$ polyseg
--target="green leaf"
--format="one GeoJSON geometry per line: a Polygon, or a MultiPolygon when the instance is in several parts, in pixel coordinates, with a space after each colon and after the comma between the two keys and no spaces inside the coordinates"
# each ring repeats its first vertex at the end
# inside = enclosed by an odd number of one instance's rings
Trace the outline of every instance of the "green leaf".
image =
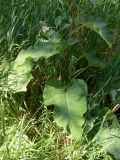
{"type": "Polygon", "coordinates": [[[113,155],[116,160],[120,159],[120,128],[104,128],[98,133],[100,134],[98,134],[96,139],[99,144],[102,145],[102,150],[106,151],[113,155]]]}
{"type": "Polygon", "coordinates": [[[81,17],[80,22],[83,26],[85,26],[90,29],[94,31],[101,36],[103,40],[105,40],[109,47],[112,47],[112,34],[110,30],[108,28],[106,23],[104,22],[103,21],[101,18],[95,18],[91,16],[89,17],[81,17]]]}
{"type": "Polygon", "coordinates": [[[23,92],[27,90],[27,85],[33,77],[32,76],[31,71],[33,67],[34,61],[38,61],[41,58],[49,58],[54,55],[57,54],[57,49],[56,49],[58,42],[59,44],[58,34],[54,32],[52,32],[50,36],[50,39],[46,41],[37,41],[34,47],[31,47],[25,50],[21,50],[16,59],[10,73],[9,72],[8,79],[8,87],[4,87],[7,92],[10,88],[11,89],[15,92],[23,92]]]}
{"type": "Polygon", "coordinates": [[[59,16],[55,18],[55,24],[57,27],[61,25],[62,21],[62,18],[63,17],[59,16]]]}
{"type": "Polygon", "coordinates": [[[86,112],[87,108],[87,103],[86,99],[87,93],[87,87],[86,83],[82,80],[75,79],[77,80],[73,80],[66,86],[64,86],[61,81],[56,80],[52,80],[48,81],[45,87],[43,95],[45,105],[53,105],[55,106],[54,113],[54,119],[57,124],[61,127],[62,127],[66,128],[73,137],[77,139],[81,139],[83,130],[82,127],[85,121],[83,115],[86,112]]]}
{"type": "Polygon", "coordinates": [[[56,45],[56,43],[47,41],[42,42],[38,41],[35,45],[34,47],[31,47],[26,50],[21,50],[21,51],[18,55],[18,56],[15,61],[15,65],[14,68],[16,68],[20,65],[24,64],[24,63],[26,60],[28,58],[34,61],[38,61],[41,57],[42,59],[42,57],[47,59],[48,58],[56,54],[57,54],[56,45]]]}
{"type": "Polygon", "coordinates": [[[114,156],[115,159],[118,160],[120,159],[120,127],[119,122],[116,116],[113,112],[114,111],[109,110],[108,111],[103,118],[103,122],[102,120],[101,125],[99,131],[94,138],[94,140],[93,141],[100,145],[101,145],[103,151],[105,151],[109,153],[114,156]]]}
{"type": "Polygon", "coordinates": [[[9,88],[13,90],[15,92],[24,92],[28,89],[26,87],[27,85],[33,77],[32,78],[32,74],[30,73],[32,69],[33,65],[32,61],[30,61],[32,60],[28,58],[22,65],[20,65],[15,69],[13,71],[10,75],[9,73],[8,80],[9,84],[9,88]]]}
{"type": "Polygon", "coordinates": [[[95,52],[96,51],[83,51],[83,53],[88,62],[88,63],[90,66],[102,68],[103,67],[103,63],[102,62],[95,52]]]}

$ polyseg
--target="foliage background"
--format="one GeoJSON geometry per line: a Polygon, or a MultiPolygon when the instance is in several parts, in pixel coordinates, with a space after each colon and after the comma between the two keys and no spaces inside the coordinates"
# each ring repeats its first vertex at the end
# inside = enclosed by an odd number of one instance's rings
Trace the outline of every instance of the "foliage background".
{"type": "Polygon", "coordinates": [[[0,66],[0,114],[0,158],[5,160],[14,159],[31,159],[47,159],[52,160],[56,159],[60,160],[65,159],[72,160],[87,159],[91,160],[108,159],[114,159],[116,154],[112,155],[102,147],[101,143],[96,143],[93,138],[101,128],[109,130],[109,127],[116,128],[119,134],[119,109],[114,107],[120,103],[120,52],[119,47],[120,39],[120,3],[116,0],[78,0],[73,1],[53,0],[54,1],[48,0],[44,1],[40,0],[23,0],[19,1],[15,0],[0,0],[0,66]],[[58,79],[62,77],[66,81],[73,78],[84,79],[88,86],[88,111],[86,115],[86,122],[84,130],[83,140],[79,142],[68,138],[66,131],[58,127],[53,121],[52,115],[53,107],[44,107],[42,95],[45,83],[49,79],[56,78],[58,79]],[[33,46],[38,39],[47,37],[42,30],[44,26],[48,27],[59,32],[61,40],[59,51],[60,53],[57,57],[56,55],[47,60],[40,59],[38,63],[35,63],[32,72],[33,78],[28,85],[26,94],[23,92],[14,94],[3,90],[8,84],[7,78],[10,72],[6,68],[7,64],[16,59],[17,56],[22,49],[26,49],[30,46],[33,46]],[[93,31],[79,24],[79,19],[84,16],[95,17],[101,17],[103,22],[108,23],[107,27],[109,30],[109,36],[113,35],[112,42],[112,47],[110,48],[100,36],[93,31]],[[72,7],[75,2],[77,4],[75,13],[72,7]],[[111,109],[112,113],[108,116],[108,110],[111,109]],[[69,57],[65,57],[65,52],[69,53],[69,57]],[[73,25],[74,12],[76,17],[73,25]],[[65,68],[67,65],[69,61],[69,68],[65,68]]]}

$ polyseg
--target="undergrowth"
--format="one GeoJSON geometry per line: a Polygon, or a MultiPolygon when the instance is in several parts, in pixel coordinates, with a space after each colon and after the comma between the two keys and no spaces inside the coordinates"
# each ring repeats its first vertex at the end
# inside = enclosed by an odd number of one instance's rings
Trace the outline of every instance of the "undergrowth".
{"type": "MultiPolygon", "coordinates": [[[[0,160],[120,160],[120,137],[119,138],[120,128],[120,3],[116,0],[75,0],[74,1],[53,0],[42,1],[42,0],[22,0],[17,2],[16,0],[0,0],[0,160]],[[49,100],[49,96],[46,98],[45,95],[46,88],[51,85],[54,89],[56,86],[59,88],[56,92],[57,95],[59,93],[59,89],[61,89],[65,96],[71,85],[70,82],[76,82],[72,84],[82,83],[81,86],[83,93],[86,88],[88,94],[84,93],[81,94],[85,98],[85,101],[81,107],[85,108],[86,106],[84,103],[87,103],[87,108],[86,111],[81,111],[80,124],[84,121],[84,125],[79,126],[81,130],[83,132],[81,138],[78,140],[72,137],[71,137],[72,133],[69,125],[65,127],[60,127],[56,124],[54,115],[56,104],[55,104],[57,98],[52,100],[52,104],[46,102],[49,100]],[[34,46],[34,48],[39,41],[42,41],[43,45],[41,45],[42,51],[44,51],[46,54],[48,50],[51,52],[52,49],[50,48],[43,42],[48,42],[49,45],[49,39],[50,39],[50,46],[57,43],[57,53],[51,53],[52,56],[45,57],[45,56],[39,56],[35,59],[34,55],[32,58],[29,54],[25,57],[25,65],[29,63],[30,60],[30,64],[28,68],[30,67],[29,73],[24,73],[28,75],[24,78],[24,81],[21,82],[20,75],[12,79],[12,83],[14,83],[14,87],[16,87],[20,83],[19,91],[15,88],[13,88],[9,78],[12,72],[14,77],[13,68],[14,63],[18,67],[17,72],[19,72],[21,53],[31,51],[29,47],[34,46]],[[57,85],[54,87],[54,82],[62,82],[63,86],[60,88],[57,85]],[[51,33],[56,33],[52,38],[51,33]],[[98,25],[98,28],[96,30],[95,25],[98,25]],[[22,91],[22,86],[26,90],[22,91]],[[64,91],[62,87],[65,86],[64,91]],[[54,78],[56,81],[52,81],[54,78]],[[59,35],[59,38],[56,36],[59,35]],[[27,79],[30,76],[29,80],[27,79]]],[[[79,90],[79,87],[76,89],[72,85],[73,93],[76,93],[77,89],[79,90]]],[[[77,102],[78,99],[68,99],[77,102]]],[[[52,94],[54,91],[50,94],[52,98],[52,94]]],[[[59,103],[62,98],[59,99],[59,103]]],[[[65,111],[64,107],[62,111],[65,111]]]]}

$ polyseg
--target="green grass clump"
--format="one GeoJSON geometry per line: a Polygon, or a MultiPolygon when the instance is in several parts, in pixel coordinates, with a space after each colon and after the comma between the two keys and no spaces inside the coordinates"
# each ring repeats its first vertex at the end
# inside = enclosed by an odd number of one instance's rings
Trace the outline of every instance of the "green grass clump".
{"type": "MultiPolygon", "coordinates": [[[[110,158],[109,157],[105,152],[101,150],[101,147],[94,144],[83,144],[81,147],[81,142],[78,142],[74,140],[69,139],[67,134],[66,131],[56,126],[56,124],[50,120],[51,115],[51,111],[45,110],[37,120],[36,116],[29,113],[22,113],[19,117],[15,118],[11,117],[8,116],[6,111],[4,110],[4,117],[2,120],[1,128],[0,133],[1,144],[0,145],[0,157],[6,160],[19,160],[17,159],[26,160],[35,160],[33,159],[39,160],[46,159],[51,160],[58,159],[56,160],[71,159],[75,160],[90,159],[98,159],[102,158],[106,160],[110,158]]],[[[1,109],[5,106],[1,105],[1,109]]],[[[3,112],[1,112],[1,117],[3,113],[3,112]]]]}

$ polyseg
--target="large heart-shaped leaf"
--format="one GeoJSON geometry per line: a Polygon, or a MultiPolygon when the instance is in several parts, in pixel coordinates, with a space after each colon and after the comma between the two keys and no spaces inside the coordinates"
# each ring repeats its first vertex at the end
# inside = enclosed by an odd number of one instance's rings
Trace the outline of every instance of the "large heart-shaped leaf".
{"type": "Polygon", "coordinates": [[[56,54],[57,54],[57,48],[56,50],[57,45],[59,42],[59,38],[56,37],[56,35],[51,34],[51,36],[50,40],[44,41],[37,41],[33,48],[31,47],[25,50],[21,50],[17,57],[11,70],[11,73],[9,73],[8,80],[8,84],[9,88],[7,88],[7,90],[10,89],[14,90],[14,92],[19,92],[26,91],[27,89],[26,87],[27,85],[33,77],[32,76],[31,71],[33,66],[33,62],[36,61],[37,61],[41,58],[45,58],[46,59],[56,54]],[[55,38],[54,36],[55,35],[55,38]]]}
{"type": "Polygon", "coordinates": [[[56,80],[52,80],[48,81],[45,87],[43,95],[45,105],[53,105],[55,106],[54,111],[54,119],[57,124],[61,127],[65,127],[74,138],[79,139],[81,138],[83,129],[82,128],[83,125],[85,120],[84,119],[83,114],[86,112],[87,108],[87,103],[86,99],[87,93],[87,87],[86,83],[82,80],[74,79],[66,86],[61,83],[63,82],[56,80]]]}
{"type": "Polygon", "coordinates": [[[112,37],[113,37],[111,32],[109,28],[108,30],[107,24],[104,22],[103,21],[101,18],[95,18],[91,16],[89,17],[81,17],[80,19],[80,23],[84,26],[85,26],[90,29],[94,31],[101,36],[103,40],[105,40],[109,47],[113,46],[112,45],[112,37]]]}

